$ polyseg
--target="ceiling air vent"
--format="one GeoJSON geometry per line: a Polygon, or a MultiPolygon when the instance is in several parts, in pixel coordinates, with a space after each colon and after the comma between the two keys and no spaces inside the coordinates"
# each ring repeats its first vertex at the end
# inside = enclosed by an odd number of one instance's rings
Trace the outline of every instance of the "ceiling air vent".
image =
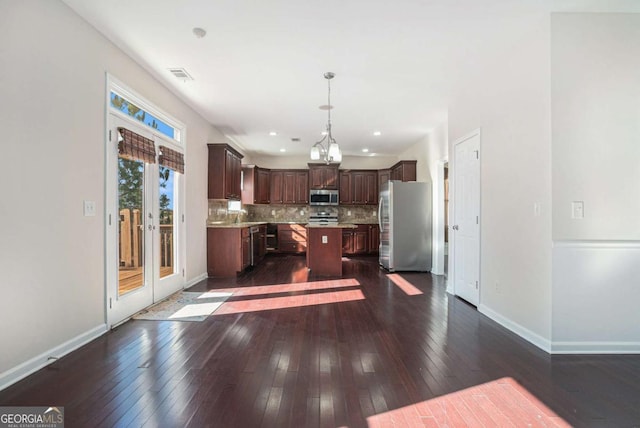
{"type": "Polygon", "coordinates": [[[295,142],[300,142],[301,140],[300,138],[296,137],[290,139],[292,140],[290,141],[295,142]]]}
{"type": "Polygon", "coordinates": [[[173,76],[183,81],[195,80],[187,73],[186,69],[181,68],[170,68],[169,71],[173,76]]]}

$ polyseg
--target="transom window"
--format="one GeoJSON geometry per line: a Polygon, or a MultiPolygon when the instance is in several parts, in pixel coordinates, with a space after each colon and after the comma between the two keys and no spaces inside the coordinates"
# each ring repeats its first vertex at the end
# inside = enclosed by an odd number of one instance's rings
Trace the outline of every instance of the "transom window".
{"type": "Polygon", "coordinates": [[[156,130],[174,140],[180,141],[180,131],[172,126],[161,120],[142,108],[139,107],[121,95],[112,90],[110,93],[110,106],[115,109],[125,114],[138,120],[151,128],[156,130]]]}

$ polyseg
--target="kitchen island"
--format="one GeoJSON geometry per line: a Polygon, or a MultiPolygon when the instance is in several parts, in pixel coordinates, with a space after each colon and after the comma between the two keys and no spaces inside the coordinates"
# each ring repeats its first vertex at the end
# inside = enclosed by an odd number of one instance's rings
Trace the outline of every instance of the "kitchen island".
{"type": "Polygon", "coordinates": [[[307,231],[307,253],[306,258],[308,267],[314,275],[323,276],[342,276],[342,231],[347,228],[352,229],[356,227],[354,224],[341,223],[331,224],[315,224],[311,223],[306,225],[307,231]]]}

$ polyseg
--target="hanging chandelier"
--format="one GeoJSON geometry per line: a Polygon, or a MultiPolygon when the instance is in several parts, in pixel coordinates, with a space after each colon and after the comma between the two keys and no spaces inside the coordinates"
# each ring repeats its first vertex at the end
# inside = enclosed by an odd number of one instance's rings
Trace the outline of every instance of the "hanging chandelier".
{"type": "Polygon", "coordinates": [[[330,85],[330,81],[335,77],[335,73],[331,72],[325,72],[324,76],[328,84],[328,102],[326,108],[328,115],[328,119],[323,138],[317,142],[311,147],[310,156],[311,160],[318,160],[322,159],[326,164],[333,162],[341,162],[342,158],[342,153],[338,144],[332,135],[331,126],[331,110],[333,107],[330,100],[330,94],[331,90],[330,85]]]}

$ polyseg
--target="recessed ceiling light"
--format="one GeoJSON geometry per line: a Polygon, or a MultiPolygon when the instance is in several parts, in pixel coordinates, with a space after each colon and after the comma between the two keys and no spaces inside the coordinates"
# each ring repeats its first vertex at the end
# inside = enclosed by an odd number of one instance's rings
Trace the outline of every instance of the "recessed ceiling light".
{"type": "Polygon", "coordinates": [[[373,134],[375,136],[380,136],[381,134],[381,132],[379,131],[374,131],[373,134]]]}
{"type": "Polygon", "coordinates": [[[369,149],[368,148],[364,148],[363,147],[362,152],[367,153],[369,152],[369,149]]]}
{"type": "Polygon", "coordinates": [[[273,136],[277,136],[277,132],[273,131],[272,131],[268,133],[270,134],[268,135],[273,136]]]}
{"type": "Polygon", "coordinates": [[[196,27],[192,29],[194,35],[198,38],[202,38],[206,36],[206,30],[203,29],[199,27],[196,27]]]}
{"type": "Polygon", "coordinates": [[[280,151],[281,152],[286,152],[286,149],[285,148],[281,148],[280,151]]]}

